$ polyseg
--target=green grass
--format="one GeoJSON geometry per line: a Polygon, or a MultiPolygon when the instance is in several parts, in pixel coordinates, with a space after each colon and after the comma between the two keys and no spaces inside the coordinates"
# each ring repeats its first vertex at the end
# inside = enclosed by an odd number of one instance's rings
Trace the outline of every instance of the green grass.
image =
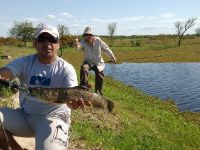
{"type": "Polygon", "coordinates": [[[200,141],[200,131],[199,124],[195,120],[189,121],[179,112],[174,104],[170,101],[164,101],[164,102],[157,98],[145,95],[139,91],[134,89],[110,78],[106,78],[105,88],[104,89],[106,97],[112,99],[115,103],[115,108],[114,113],[108,114],[99,111],[91,110],[77,110],[73,112],[72,119],[72,132],[71,139],[72,143],[77,143],[79,142],[84,143],[84,147],[89,149],[93,147],[97,149],[115,149],[119,150],[124,149],[128,150],[129,149],[156,149],[169,150],[173,149],[178,150],[198,149],[200,146],[199,139],[200,141]]]}
{"type": "Polygon", "coordinates": [[[2,88],[0,88],[0,106],[12,107],[13,109],[14,105],[14,104],[12,100],[12,93],[10,89],[2,88]]]}
{"type": "MultiPolygon", "coordinates": [[[[79,109],[72,112],[72,120],[70,144],[73,148],[71,149],[88,149],[117,150],[131,150],[135,149],[140,150],[196,150],[200,149],[200,113],[179,112],[172,100],[161,101],[159,98],[147,95],[139,90],[114,80],[106,76],[104,84],[104,90],[103,90],[105,97],[112,99],[115,104],[114,112],[109,114],[102,111],[89,108],[79,109]]],[[[151,45],[146,45],[139,47],[135,47],[125,46],[121,47],[117,46],[111,47],[119,62],[175,62],[199,62],[200,60],[198,39],[191,40],[187,39],[180,48],[174,47],[166,47],[158,49],[151,45]]],[[[72,48],[63,50],[63,58],[75,66],[78,75],[79,77],[79,70],[83,57],[83,53],[72,48]]],[[[7,47],[0,47],[1,54],[8,54],[15,58],[35,52],[33,48],[29,47],[25,48],[7,47]]],[[[0,60],[0,66],[1,66],[9,62],[11,60],[0,60]]],[[[94,84],[94,76],[90,75],[90,83],[94,84]]],[[[3,103],[1,99],[0,105],[12,107],[3,103]]],[[[142,43],[148,43],[148,41],[143,40],[142,43]]],[[[104,57],[106,61],[109,58],[104,57]]]]}

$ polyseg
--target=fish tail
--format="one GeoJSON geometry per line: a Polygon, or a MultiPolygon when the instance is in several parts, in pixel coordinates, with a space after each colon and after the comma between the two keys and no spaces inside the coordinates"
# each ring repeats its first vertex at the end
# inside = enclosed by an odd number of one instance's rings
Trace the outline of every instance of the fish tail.
{"type": "Polygon", "coordinates": [[[110,114],[113,110],[114,109],[114,105],[113,101],[112,101],[108,99],[107,100],[107,105],[108,111],[110,114]]]}

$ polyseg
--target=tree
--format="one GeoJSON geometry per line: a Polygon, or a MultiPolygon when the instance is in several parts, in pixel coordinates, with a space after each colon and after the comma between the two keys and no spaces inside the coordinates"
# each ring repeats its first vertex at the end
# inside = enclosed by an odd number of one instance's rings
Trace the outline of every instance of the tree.
{"type": "Polygon", "coordinates": [[[195,25],[196,18],[190,18],[184,22],[178,21],[174,24],[177,31],[178,39],[179,37],[178,42],[178,47],[180,47],[182,39],[183,39],[183,37],[187,30],[195,25]]]}
{"type": "Polygon", "coordinates": [[[9,29],[9,33],[11,37],[14,37],[20,39],[23,43],[24,41],[24,46],[26,46],[26,43],[29,41],[33,40],[35,28],[33,27],[32,22],[25,21],[23,22],[16,22],[15,20],[13,27],[9,29]]]}
{"type": "Polygon", "coordinates": [[[195,32],[198,37],[200,37],[200,27],[199,27],[195,29],[195,32]]]}
{"type": "Polygon", "coordinates": [[[63,37],[65,35],[69,35],[70,34],[69,29],[69,28],[64,25],[60,24],[59,24],[57,28],[58,28],[58,30],[60,37],[63,37]]]}
{"type": "Polygon", "coordinates": [[[60,49],[63,49],[61,48],[66,47],[67,44],[68,46],[68,39],[71,39],[69,37],[70,31],[69,33],[69,28],[64,25],[60,24],[59,24],[57,28],[58,28],[58,30],[60,37],[60,49]]]}
{"type": "Polygon", "coordinates": [[[110,35],[111,44],[112,46],[113,42],[113,37],[116,31],[117,25],[118,24],[114,22],[107,25],[109,26],[107,26],[108,32],[109,37],[110,35]]]}

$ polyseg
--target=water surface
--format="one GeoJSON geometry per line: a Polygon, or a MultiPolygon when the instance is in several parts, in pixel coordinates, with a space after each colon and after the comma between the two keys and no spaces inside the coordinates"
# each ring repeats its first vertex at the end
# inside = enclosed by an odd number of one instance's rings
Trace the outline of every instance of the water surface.
{"type": "Polygon", "coordinates": [[[166,99],[170,98],[174,100],[181,111],[200,111],[200,63],[124,63],[122,64],[106,64],[105,75],[110,76],[115,79],[123,82],[128,85],[135,87],[151,95],[160,97],[162,99],[166,99]]]}

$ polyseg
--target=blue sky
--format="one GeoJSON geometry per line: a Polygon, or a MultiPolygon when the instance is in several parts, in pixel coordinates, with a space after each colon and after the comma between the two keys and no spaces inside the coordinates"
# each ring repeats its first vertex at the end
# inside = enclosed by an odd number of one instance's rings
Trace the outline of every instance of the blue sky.
{"type": "Polygon", "coordinates": [[[147,35],[158,34],[175,34],[176,32],[174,25],[175,22],[180,21],[184,21],[188,19],[193,17],[197,18],[195,26],[188,31],[188,33],[194,33],[195,28],[200,27],[200,0],[192,0],[188,1],[184,0],[0,0],[0,36],[8,36],[8,31],[10,27],[12,27],[14,21],[23,21],[28,20],[32,22],[35,27],[38,23],[43,23],[50,24],[56,26],[59,24],[62,24],[70,28],[70,34],[81,34],[86,26],[91,26],[93,29],[95,34],[100,35],[107,35],[107,25],[113,22],[117,23],[116,35],[142,35],[149,34],[147,35]]]}

